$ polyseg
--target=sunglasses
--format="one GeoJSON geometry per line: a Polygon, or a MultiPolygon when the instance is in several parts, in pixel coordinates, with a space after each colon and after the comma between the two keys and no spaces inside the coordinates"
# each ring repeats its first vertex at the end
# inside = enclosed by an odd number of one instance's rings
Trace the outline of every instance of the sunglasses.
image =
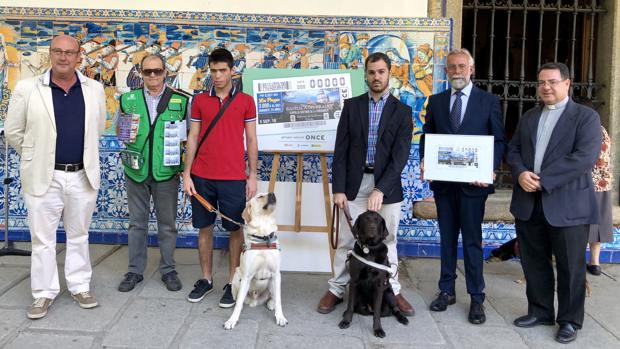
{"type": "Polygon", "coordinates": [[[156,69],[144,69],[142,70],[142,74],[146,76],[152,76],[153,74],[156,76],[161,76],[165,71],[164,69],[158,68],[156,69]]]}

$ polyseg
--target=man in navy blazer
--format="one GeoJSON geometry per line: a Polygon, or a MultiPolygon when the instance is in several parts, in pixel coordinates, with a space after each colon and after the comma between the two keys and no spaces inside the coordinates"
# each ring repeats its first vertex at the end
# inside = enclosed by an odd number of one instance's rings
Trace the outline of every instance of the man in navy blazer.
{"type": "Polygon", "coordinates": [[[555,338],[559,343],[568,343],[575,339],[584,319],[585,285],[585,252],[589,230],[588,225],[598,223],[597,205],[591,175],[591,171],[600,151],[602,142],[600,118],[593,109],[577,104],[568,96],[570,84],[568,67],[561,63],[548,63],[541,66],[538,72],[538,95],[544,104],[528,111],[523,115],[510,144],[507,159],[515,181],[510,211],[515,217],[517,236],[520,248],[521,261],[527,284],[528,314],[515,320],[514,325],[521,327],[529,327],[554,324],[554,275],[551,255],[555,255],[557,270],[558,313],[555,320],[560,326],[555,338]]]}
{"type": "MultiPolygon", "coordinates": [[[[482,230],[481,226],[484,215],[485,203],[489,194],[494,193],[494,185],[476,182],[469,183],[433,181],[430,186],[433,191],[437,210],[441,245],[441,273],[438,285],[440,293],[430,306],[431,311],[445,311],[448,305],[456,303],[455,286],[458,239],[459,231],[462,235],[467,290],[471,299],[468,320],[474,324],[484,323],[486,319],[483,304],[485,299],[483,269],[482,230]]],[[[430,96],[426,111],[426,120],[420,145],[422,179],[424,166],[424,150],[425,134],[488,135],[494,136],[494,171],[500,166],[505,148],[504,130],[499,101],[497,97],[474,86],[470,79],[474,69],[474,59],[466,49],[458,49],[449,53],[447,57],[446,71],[452,87],[444,92],[430,96]]]]}
{"type": "MultiPolygon", "coordinates": [[[[399,226],[403,193],[401,182],[401,174],[407,162],[410,152],[413,127],[411,108],[391,95],[389,85],[391,61],[383,52],[375,52],[368,56],[365,62],[365,74],[369,92],[353,98],[345,100],[337,131],[332,169],[332,187],[334,202],[341,209],[347,207],[354,221],[359,215],[368,210],[377,212],[384,218],[388,234],[385,241],[388,251],[388,261],[397,269],[397,231],[399,226]]],[[[329,281],[329,288],[319,302],[317,311],[324,314],[334,311],[336,305],[342,302],[346,286],[350,279],[346,263],[349,251],[353,248],[355,241],[347,223],[342,218],[337,251],[334,257],[333,268],[334,276],[329,281]]],[[[413,315],[414,309],[400,292],[401,286],[396,275],[390,281],[399,309],[406,315],[413,315]]]]}

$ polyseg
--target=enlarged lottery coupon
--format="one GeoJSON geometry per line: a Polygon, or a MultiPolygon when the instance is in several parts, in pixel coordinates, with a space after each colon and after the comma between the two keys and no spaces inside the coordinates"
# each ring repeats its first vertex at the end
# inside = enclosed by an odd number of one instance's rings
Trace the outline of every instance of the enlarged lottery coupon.
{"type": "Polygon", "coordinates": [[[349,74],[329,74],[322,75],[253,80],[254,97],[257,105],[257,132],[258,136],[309,132],[323,132],[336,130],[340,115],[345,99],[352,97],[351,79],[349,74]]]}

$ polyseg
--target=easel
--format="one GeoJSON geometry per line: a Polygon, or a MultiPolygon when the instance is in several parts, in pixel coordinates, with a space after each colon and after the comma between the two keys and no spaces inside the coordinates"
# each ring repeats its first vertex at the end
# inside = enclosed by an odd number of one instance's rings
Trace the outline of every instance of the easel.
{"type": "MultiPolygon", "coordinates": [[[[295,218],[294,225],[278,225],[279,230],[301,232],[299,231],[310,232],[321,232],[329,234],[331,230],[331,223],[332,219],[331,214],[331,200],[329,190],[329,186],[327,166],[327,154],[331,154],[331,151],[271,151],[267,150],[263,153],[273,153],[274,155],[268,189],[269,192],[274,192],[277,175],[280,165],[280,159],[282,154],[295,154],[297,158],[296,187],[295,206],[295,218]],[[304,155],[319,155],[321,167],[323,192],[324,196],[326,224],[317,226],[313,225],[301,225],[301,206],[302,194],[303,160],[304,155]]],[[[333,268],[333,261],[335,253],[330,244],[330,257],[331,265],[333,268]]]]}

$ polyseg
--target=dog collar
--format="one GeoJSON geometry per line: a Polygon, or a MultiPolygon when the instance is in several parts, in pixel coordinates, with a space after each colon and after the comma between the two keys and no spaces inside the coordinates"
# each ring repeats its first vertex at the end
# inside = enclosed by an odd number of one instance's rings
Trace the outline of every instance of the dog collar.
{"type": "Polygon", "coordinates": [[[383,242],[373,245],[360,244],[359,241],[355,241],[355,244],[359,246],[364,254],[368,254],[371,250],[374,250],[380,247],[383,243],[383,242]]]}
{"type": "Polygon", "coordinates": [[[244,251],[254,249],[258,250],[271,249],[279,249],[279,245],[277,239],[276,232],[272,232],[272,233],[266,236],[259,236],[252,234],[248,234],[249,240],[249,244],[244,244],[244,251]]]}
{"type": "Polygon", "coordinates": [[[266,236],[260,236],[252,234],[249,234],[250,237],[255,239],[257,240],[266,241],[268,242],[275,238],[275,232],[273,232],[266,236]]]}

